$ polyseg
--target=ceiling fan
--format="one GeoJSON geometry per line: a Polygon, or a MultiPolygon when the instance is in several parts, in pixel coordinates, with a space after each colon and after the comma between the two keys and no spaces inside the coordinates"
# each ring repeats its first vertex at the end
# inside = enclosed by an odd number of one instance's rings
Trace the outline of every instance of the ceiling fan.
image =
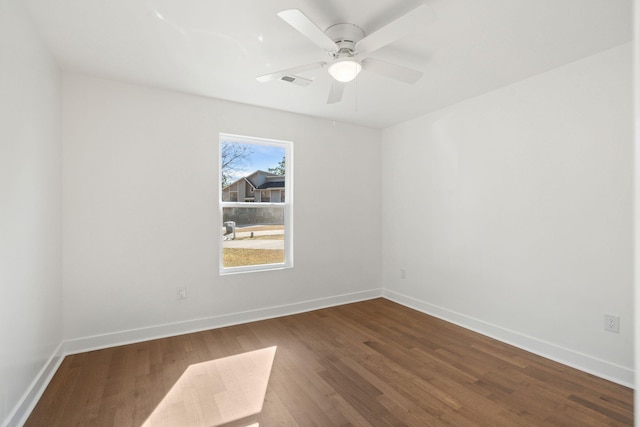
{"type": "Polygon", "coordinates": [[[296,74],[328,66],[328,72],[335,80],[327,102],[329,104],[338,103],[341,99],[346,83],[355,79],[361,70],[370,71],[403,82],[412,84],[419,80],[423,74],[421,71],[363,56],[371,53],[405,36],[418,25],[429,21],[434,18],[434,11],[424,3],[398,18],[384,25],[379,29],[368,35],[357,25],[349,23],[341,23],[333,25],[323,31],[299,9],[284,10],[278,13],[279,17],[327,53],[331,60],[316,62],[287,69],[257,77],[258,82],[266,82],[274,80],[282,80],[305,85],[312,81],[294,75],[296,74]]]}

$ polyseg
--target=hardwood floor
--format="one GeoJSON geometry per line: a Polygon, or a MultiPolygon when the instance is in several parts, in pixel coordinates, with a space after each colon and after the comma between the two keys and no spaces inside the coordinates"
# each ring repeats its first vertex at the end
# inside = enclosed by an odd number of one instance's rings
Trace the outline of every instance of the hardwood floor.
{"type": "MultiPolygon", "coordinates": [[[[305,426],[629,426],[633,424],[633,391],[627,388],[534,355],[383,299],[375,299],[296,315],[74,355],[66,357],[25,426],[70,426],[215,425],[233,419],[233,405],[216,398],[222,391],[240,403],[261,379],[267,384],[262,411],[224,425],[305,426]],[[234,357],[276,346],[273,364],[234,357]],[[186,377],[192,365],[201,368],[198,383],[186,377]],[[195,399],[200,403],[190,408],[181,402],[195,399]],[[217,414],[218,418],[207,418],[200,409],[217,414]]],[[[247,405],[236,404],[238,410],[247,405]]]]}

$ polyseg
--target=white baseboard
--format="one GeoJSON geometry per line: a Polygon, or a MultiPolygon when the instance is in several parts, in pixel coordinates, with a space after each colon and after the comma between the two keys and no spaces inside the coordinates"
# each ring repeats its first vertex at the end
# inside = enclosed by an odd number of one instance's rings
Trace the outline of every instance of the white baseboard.
{"type": "Polygon", "coordinates": [[[457,325],[522,349],[546,358],[583,371],[630,388],[634,388],[634,370],[626,367],[621,366],[577,352],[482,321],[390,290],[384,289],[382,293],[382,297],[457,325]]]}
{"type": "Polygon", "coordinates": [[[181,322],[154,326],[68,340],[64,342],[64,353],[67,355],[145,341],[240,324],[289,315],[376,298],[382,297],[382,288],[365,291],[283,305],[248,311],[192,320],[181,322]]]}
{"type": "Polygon", "coordinates": [[[42,395],[50,381],[64,359],[64,355],[62,351],[62,342],[55,350],[49,359],[36,376],[13,410],[5,421],[2,427],[19,427],[24,424],[42,395]]]}

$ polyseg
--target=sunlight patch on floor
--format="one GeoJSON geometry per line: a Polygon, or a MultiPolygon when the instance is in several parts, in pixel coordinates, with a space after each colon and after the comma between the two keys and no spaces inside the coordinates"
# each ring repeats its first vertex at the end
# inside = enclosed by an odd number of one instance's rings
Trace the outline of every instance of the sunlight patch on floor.
{"type": "MultiPolygon", "coordinates": [[[[219,426],[255,415],[261,412],[276,350],[276,346],[201,363],[190,365],[144,423],[143,427],[178,426],[184,427],[219,426]]],[[[258,427],[258,424],[247,420],[249,427],[258,427]]]]}

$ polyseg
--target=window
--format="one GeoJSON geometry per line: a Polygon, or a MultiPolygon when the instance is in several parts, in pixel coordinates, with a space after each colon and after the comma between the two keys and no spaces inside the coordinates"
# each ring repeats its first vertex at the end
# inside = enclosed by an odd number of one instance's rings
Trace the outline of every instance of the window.
{"type": "Polygon", "coordinates": [[[292,143],[288,142],[225,134],[221,134],[219,142],[220,170],[219,195],[219,210],[222,223],[220,239],[220,274],[288,268],[293,266],[292,211],[292,143]],[[286,202],[284,196],[285,188],[289,190],[286,202]]]}

